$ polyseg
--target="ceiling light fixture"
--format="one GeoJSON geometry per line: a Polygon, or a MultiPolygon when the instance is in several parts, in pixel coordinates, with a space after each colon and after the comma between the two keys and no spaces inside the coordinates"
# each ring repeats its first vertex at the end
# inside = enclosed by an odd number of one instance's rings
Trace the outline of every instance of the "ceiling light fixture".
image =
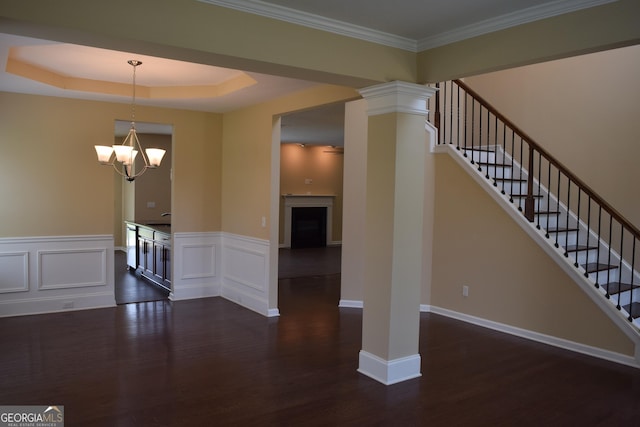
{"type": "Polygon", "coordinates": [[[121,175],[128,181],[132,181],[137,177],[143,174],[147,169],[159,167],[166,150],[155,148],[149,148],[143,151],[136,132],[135,125],[136,76],[136,67],[143,63],[137,60],[129,60],[128,62],[133,68],[133,77],[132,116],[131,127],[126,137],[121,145],[104,146],[96,145],[95,148],[99,163],[103,165],[111,165],[121,175]],[[139,151],[144,163],[140,170],[136,172],[135,160],[139,151]]]}

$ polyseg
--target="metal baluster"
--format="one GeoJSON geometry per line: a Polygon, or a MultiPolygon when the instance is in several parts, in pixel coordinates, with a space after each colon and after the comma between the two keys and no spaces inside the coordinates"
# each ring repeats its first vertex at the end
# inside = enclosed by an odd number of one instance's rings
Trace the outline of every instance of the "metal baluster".
{"type": "Polygon", "coordinates": [[[568,258],[568,253],[567,248],[569,241],[569,229],[570,229],[569,225],[571,193],[571,185],[572,183],[571,178],[567,177],[568,181],[567,186],[567,201],[566,214],[565,231],[565,235],[564,256],[568,258]]]}
{"type": "MultiPolygon", "coordinates": [[[[623,286],[622,285],[622,268],[623,264],[624,244],[624,227],[621,223],[620,249],[619,253],[620,257],[618,268],[618,279],[619,287],[623,286]]],[[[620,301],[622,293],[620,288],[618,294],[618,301],[617,306],[620,310],[620,301]]],[[[633,293],[632,288],[631,290],[631,296],[633,293]]]]}
{"type": "MultiPolygon", "coordinates": [[[[538,179],[537,192],[538,195],[542,194],[541,187],[541,174],[542,154],[538,152],[538,171],[537,175],[538,179]]],[[[540,222],[540,215],[537,215],[537,223],[536,227],[539,231],[541,229],[540,222]]],[[[540,199],[538,205],[538,210],[540,210],[540,206],[542,203],[542,199],[540,199]]]]}
{"type": "MultiPolygon", "coordinates": [[[[478,145],[478,149],[481,150],[482,144],[482,136],[483,138],[482,129],[482,121],[483,123],[482,116],[483,107],[481,103],[479,106],[479,116],[478,120],[479,126],[478,145]]],[[[479,171],[483,171],[479,160],[477,163],[477,170],[479,171]]]]}
{"type": "MultiPolygon", "coordinates": [[[[596,264],[600,263],[601,254],[599,249],[601,240],[601,236],[602,214],[602,206],[598,205],[598,221],[597,242],[598,250],[596,260],[596,264]]],[[[595,287],[599,289],[599,282],[598,277],[596,274],[595,287]]],[[[587,272],[585,268],[585,277],[588,277],[588,270],[587,272]]],[[[608,298],[608,289],[607,292],[605,296],[608,298]]]]}
{"type": "MultiPolygon", "coordinates": [[[[474,147],[475,133],[475,108],[476,100],[472,98],[471,102],[472,102],[471,126],[471,149],[472,151],[474,147]]],[[[467,147],[465,144],[465,148],[464,157],[467,157],[467,153],[466,149],[467,147]]],[[[474,163],[473,155],[471,159],[471,164],[475,164],[474,163]]]]}
{"type": "MultiPolygon", "coordinates": [[[[469,96],[465,91],[464,102],[464,107],[465,105],[464,114],[464,146],[465,152],[466,154],[467,143],[468,113],[468,100],[469,96]]],[[[459,145],[458,144],[458,149],[460,149],[459,145]]]]}
{"type": "MultiPolygon", "coordinates": [[[[519,177],[521,180],[523,175],[524,161],[524,160],[523,139],[519,136],[520,142],[520,157],[519,155],[520,161],[520,166],[519,177]]],[[[522,204],[522,197],[519,197],[518,204],[518,209],[521,213],[523,211],[522,204]]],[[[513,188],[512,191],[513,193],[513,188]]]]}
{"type": "MultiPolygon", "coordinates": [[[[560,206],[561,182],[561,172],[559,168],[558,170],[557,181],[557,189],[556,196],[557,200],[556,205],[556,209],[561,213],[560,206]]],[[[556,239],[554,246],[559,249],[559,233],[560,232],[556,231],[555,236],[555,241],[556,239]]],[[[556,226],[556,230],[560,229],[559,228],[559,225],[560,215],[558,215],[558,220],[556,226]]]]}
{"type": "MultiPolygon", "coordinates": [[[[578,230],[576,236],[576,249],[578,249],[578,247],[580,239],[580,223],[581,197],[581,193],[582,191],[578,185],[577,212],[577,228],[578,230]]],[[[575,258],[574,265],[577,269],[579,267],[578,258],[579,251],[575,251],[575,258]]],[[[587,259],[588,257],[588,250],[587,253],[587,259]]],[[[587,235],[587,240],[588,238],[588,233],[587,235]]]]}
{"type": "Polygon", "coordinates": [[[451,82],[451,89],[449,92],[449,143],[450,145],[453,141],[453,82],[451,82]]]}
{"type": "Polygon", "coordinates": [[[633,315],[633,303],[635,302],[633,296],[633,290],[635,275],[635,270],[636,248],[636,244],[637,240],[635,237],[632,244],[632,251],[631,274],[631,280],[630,278],[631,292],[629,315],[628,320],[632,323],[634,318],[633,315]]]}
{"type": "MultiPolygon", "coordinates": [[[[506,165],[506,158],[505,160],[506,154],[506,125],[504,122],[502,128],[503,128],[502,147],[502,163],[506,165]]],[[[501,194],[505,195],[505,184],[504,173],[505,167],[501,170],[503,171],[502,175],[502,181],[501,194]]],[[[497,175],[497,170],[496,172],[496,177],[497,175]]]]}
{"type": "Polygon", "coordinates": [[[552,196],[551,189],[551,163],[552,162],[548,161],[548,179],[547,183],[548,191],[547,190],[548,196],[547,211],[548,211],[546,216],[547,220],[546,219],[545,237],[548,239],[550,236],[548,231],[549,229],[549,224],[551,213],[551,194],[552,196]]]}
{"type": "MultiPolygon", "coordinates": [[[[498,131],[497,122],[497,116],[494,116],[494,142],[493,146],[494,160],[494,175],[497,175],[497,153],[496,148],[498,144],[497,141],[498,141],[497,136],[498,131]]],[[[489,171],[487,168],[487,172],[485,176],[488,179],[490,179],[489,171]]],[[[493,185],[497,187],[497,183],[494,178],[493,185]]],[[[489,150],[489,140],[487,145],[488,145],[487,149],[489,150]]]]}
{"type": "Polygon", "coordinates": [[[457,144],[456,144],[459,148],[460,140],[460,135],[461,133],[460,128],[461,124],[461,120],[460,116],[461,112],[460,103],[461,105],[460,96],[460,90],[461,90],[460,86],[456,85],[457,91],[457,102],[456,109],[457,113],[456,115],[457,119],[456,128],[456,138],[457,144]]]}
{"type": "MultiPolygon", "coordinates": [[[[608,250],[607,265],[610,265],[611,261],[611,254],[612,248],[611,250],[612,242],[612,235],[613,231],[612,227],[613,223],[613,219],[611,215],[609,215],[609,224],[608,245],[608,250]]],[[[607,283],[610,283],[610,279],[609,274],[610,270],[608,268],[607,271],[607,283]]],[[[610,296],[609,292],[607,292],[607,298],[611,297],[610,296]]],[[[620,309],[619,303],[616,307],[620,309]]]]}

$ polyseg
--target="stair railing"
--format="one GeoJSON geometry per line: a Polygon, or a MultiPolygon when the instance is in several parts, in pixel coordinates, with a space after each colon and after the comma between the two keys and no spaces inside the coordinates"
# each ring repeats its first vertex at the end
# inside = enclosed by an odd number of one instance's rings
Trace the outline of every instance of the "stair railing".
{"type": "Polygon", "coordinates": [[[640,231],[585,183],[517,126],[461,80],[435,84],[438,90],[430,102],[428,119],[438,130],[438,144],[452,144],[468,158],[487,179],[513,202],[528,221],[535,224],[536,228],[544,231],[546,238],[553,239],[556,248],[563,248],[565,258],[571,255],[575,258],[574,267],[584,269],[584,276],[593,280],[596,288],[601,290],[605,297],[613,300],[618,310],[625,309],[629,321],[640,320],[640,278],[635,270],[640,264],[640,231]]]}

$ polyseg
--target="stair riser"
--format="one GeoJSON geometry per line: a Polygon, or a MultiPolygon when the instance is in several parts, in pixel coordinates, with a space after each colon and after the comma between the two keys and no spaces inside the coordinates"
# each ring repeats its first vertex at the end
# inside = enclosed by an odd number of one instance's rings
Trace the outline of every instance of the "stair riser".
{"type": "Polygon", "coordinates": [[[540,226],[543,229],[552,229],[565,227],[566,223],[566,217],[561,215],[553,214],[546,215],[535,215],[535,224],[540,226]]]}
{"type": "MultiPolygon", "coordinates": [[[[590,250],[588,251],[569,252],[569,255],[572,259],[577,260],[580,265],[584,265],[588,263],[594,263],[598,262],[598,250],[590,250]]],[[[600,260],[605,259],[601,253],[600,260]]]]}
{"type": "MultiPolygon", "coordinates": [[[[475,151],[466,150],[467,158],[472,159],[476,162],[496,162],[496,157],[500,158],[503,156],[497,156],[494,152],[474,150],[475,151]]],[[[465,151],[462,152],[465,153],[465,151]]]]}
{"type": "MultiPolygon", "coordinates": [[[[509,167],[498,166],[492,165],[480,165],[484,174],[488,172],[491,177],[502,178],[512,178],[512,169],[509,167]]],[[[477,167],[477,163],[475,166],[477,167]]]]}
{"type": "Polygon", "coordinates": [[[564,231],[559,233],[551,233],[549,238],[553,243],[557,242],[560,246],[565,247],[568,245],[577,245],[578,232],[573,232],[565,233],[564,231]]]}
{"type": "Polygon", "coordinates": [[[605,284],[611,282],[615,282],[619,280],[619,275],[617,269],[613,269],[608,271],[607,270],[589,274],[590,279],[597,283],[601,283],[605,284]]]}
{"type": "Polygon", "coordinates": [[[497,185],[500,190],[504,190],[505,194],[522,194],[526,193],[527,189],[526,182],[522,182],[502,181],[497,181],[497,185]]]}
{"type": "MultiPolygon", "coordinates": [[[[622,306],[629,305],[633,301],[638,301],[640,297],[640,289],[636,289],[632,291],[627,291],[617,294],[611,295],[610,298],[615,304],[619,304],[622,306]]],[[[633,313],[634,315],[638,315],[639,313],[633,313]]]]}
{"type": "MultiPolygon", "coordinates": [[[[534,197],[534,211],[543,211],[547,209],[547,202],[545,198],[534,197]]],[[[526,199],[525,197],[512,197],[513,201],[513,204],[520,208],[524,211],[526,199]]]]}

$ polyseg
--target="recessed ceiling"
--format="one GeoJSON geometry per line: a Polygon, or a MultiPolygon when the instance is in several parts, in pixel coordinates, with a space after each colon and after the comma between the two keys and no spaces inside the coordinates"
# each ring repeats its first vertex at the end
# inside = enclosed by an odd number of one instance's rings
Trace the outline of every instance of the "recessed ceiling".
{"type": "Polygon", "coordinates": [[[228,112],[318,85],[314,82],[246,72],[143,55],[50,41],[0,33],[0,91],[112,102],[130,103],[132,95],[132,67],[126,62],[132,58],[144,62],[136,71],[136,83],[141,89],[137,95],[136,104],[219,113],[228,112]],[[217,96],[203,96],[203,87],[217,87],[240,77],[256,82],[234,91],[217,96]],[[17,64],[32,71],[49,73],[47,78],[38,80],[29,75],[7,72],[7,67],[11,68],[17,64]],[[84,85],[92,82],[109,83],[122,91],[100,91],[84,89],[82,85],[75,85],[79,81],[84,85]],[[169,93],[169,89],[175,89],[175,93],[187,91],[196,87],[196,94],[181,96],[169,93]],[[145,88],[149,92],[164,90],[164,95],[154,96],[144,96],[145,88]],[[57,81],[67,79],[70,83],[57,85],[47,81],[48,77],[57,81]]]}

